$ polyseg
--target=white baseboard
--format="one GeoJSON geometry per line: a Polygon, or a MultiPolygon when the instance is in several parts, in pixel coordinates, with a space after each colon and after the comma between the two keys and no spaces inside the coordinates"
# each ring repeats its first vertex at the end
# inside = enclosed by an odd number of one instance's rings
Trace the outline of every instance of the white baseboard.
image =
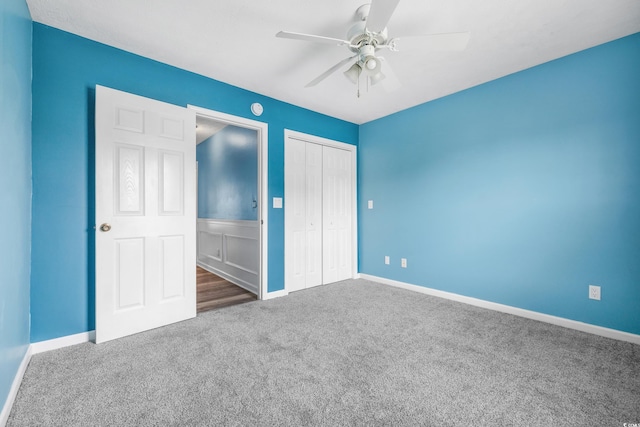
{"type": "Polygon", "coordinates": [[[640,345],[640,335],[625,332],[568,319],[519,308],[474,298],[421,286],[370,275],[366,274],[360,274],[362,279],[368,280],[412,291],[446,299],[488,309],[556,325],[613,339],[629,342],[640,345]]]}
{"type": "Polygon", "coordinates": [[[30,347],[32,355],[74,345],[92,341],[95,341],[95,331],[88,331],[90,332],[85,332],[49,340],[32,343],[30,347]]]}
{"type": "Polygon", "coordinates": [[[288,291],[284,290],[278,290],[280,291],[275,291],[269,292],[261,299],[263,300],[267,300],[286,296],[288,295],[288,291]]]}
{"type": "Polygon", "coordinates": [[[0,427],[5,427],[14,402],[21,384],[24,375],[31,358],[32,352],[31,345],[27,349],[13,381],[6,400],[0,413],[0,427]]]}

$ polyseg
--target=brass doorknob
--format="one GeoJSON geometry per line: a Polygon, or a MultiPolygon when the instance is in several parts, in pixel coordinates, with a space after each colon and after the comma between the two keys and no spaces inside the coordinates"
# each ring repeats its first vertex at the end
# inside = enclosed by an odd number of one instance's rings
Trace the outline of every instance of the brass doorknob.
{"type": "Polygon", "coordinates": [[[100,229],[102,232],[106,232],[110,231],[111,227],[111,225],[107,223],[103,223],[100,227],[100,229]]]}

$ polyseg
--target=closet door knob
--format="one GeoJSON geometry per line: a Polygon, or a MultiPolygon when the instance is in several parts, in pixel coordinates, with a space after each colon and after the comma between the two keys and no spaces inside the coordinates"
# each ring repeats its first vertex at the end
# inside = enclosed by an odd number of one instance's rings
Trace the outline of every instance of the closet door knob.
{"type": "Polygon", "coordinates": [[[103,223],[100,227],[100,230],[103,232],[107,232],[111,230],[111,225],[107,223],[103,223]]]}

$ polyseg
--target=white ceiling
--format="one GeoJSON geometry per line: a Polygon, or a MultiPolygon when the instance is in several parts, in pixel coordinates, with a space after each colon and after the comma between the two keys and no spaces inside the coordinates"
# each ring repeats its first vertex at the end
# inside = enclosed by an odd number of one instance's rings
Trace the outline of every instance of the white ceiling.
{"type": "Polygon", "coordinates": [[[640,0],[401,0],[388,25],[389,37],[470,30],[472,39],[464,52],[389,52],[384,55],[403,84],[399,90],[388,94],[378,85],[361,98],[356,98],[356,88],[339,71],[313,88],[303,88],[309,81],[351,54],[347,47],[276,38],[275,34],[281,30],[321,35],[344,39],[358,7],[368,0],[235,0],[231,1],[219,0],[27,0],[34,21],[44,24],[293,104],[359,124],[582,50],[640,31],[640,0]]]}

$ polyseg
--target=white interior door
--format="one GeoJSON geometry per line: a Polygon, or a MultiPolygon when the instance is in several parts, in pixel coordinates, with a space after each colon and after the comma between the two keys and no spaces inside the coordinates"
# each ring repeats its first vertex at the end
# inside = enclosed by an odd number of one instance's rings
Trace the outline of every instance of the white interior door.
{"type": "Polygon", "coordinates": [[[196,254],[196,211],[195,111],[100,86],[96,86],[96,343],[102,342],[191,318],[196,315],[196,281],[195,276],[196,254]]]}
{"type": "Polygon", "coordinates": [[[352,257],[351,230],[352,219],[351,156],[350,152],[336,148],[326,146],[322,148],[323,160],[323,182],[322,186],[323,234],[322,246],[323,254],[323,264],[322,283],[325,284],[347,279],[352,276],[352,270],[351,261],[352,257]]]}

